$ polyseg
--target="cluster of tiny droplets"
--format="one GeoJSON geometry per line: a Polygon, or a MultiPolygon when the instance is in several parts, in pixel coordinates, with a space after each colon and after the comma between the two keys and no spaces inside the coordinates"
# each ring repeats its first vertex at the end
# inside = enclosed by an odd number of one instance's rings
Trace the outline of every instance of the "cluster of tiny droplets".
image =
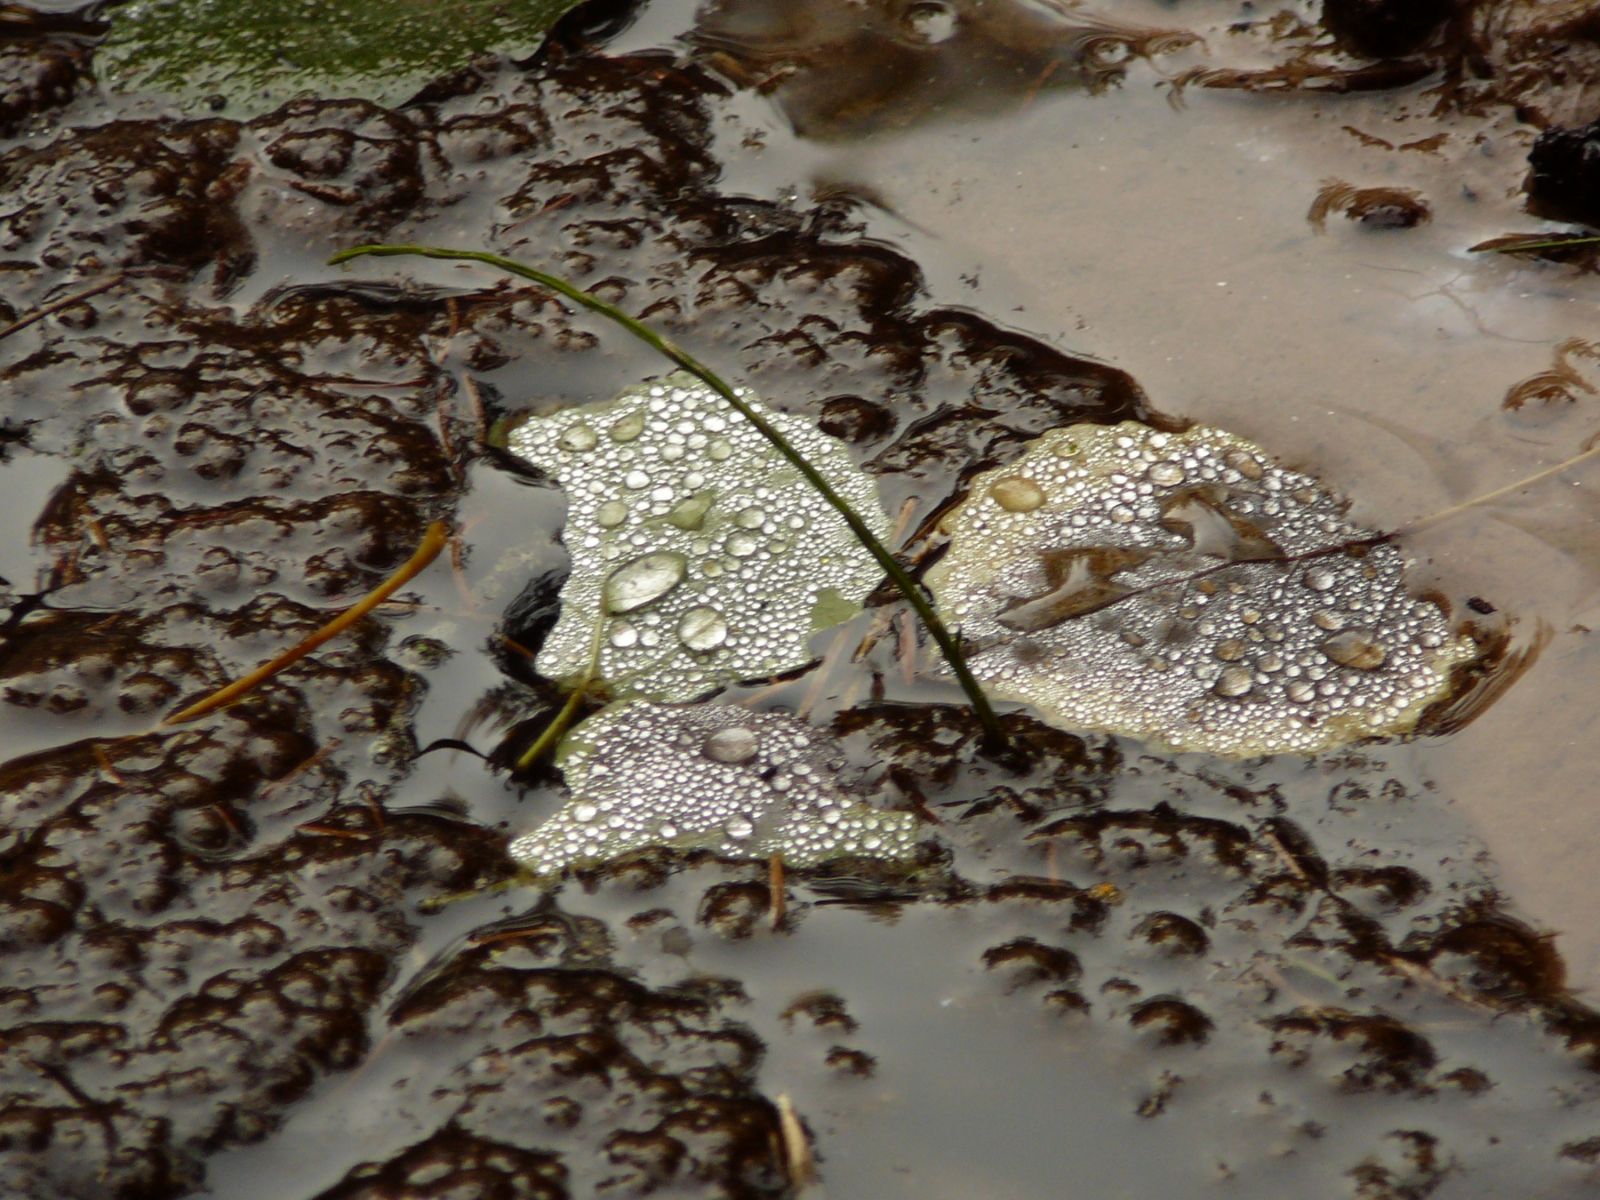
{"type": "Polygon", "coordinates": [[[1124,734],[1176,749],[1236,756],[1323,750],[1364,738],[1409,731],[1427,707],[1449,694],[1451,669],[1477,653],[1471,640],[1454,635],[1438,605],[1412,597],[1404,587],[1402,554],[1388,542],[1345,550],[1346,544],[1372,535],[1345,520],[1346,504],[1311,477],[1278,467],[1258,446],[1223,431],[1201,427],[1170,436],[1129,421],[1115,426],[1079,425],[1047,432],[1017,462],[977,477],[967,501],[945,522],[953,544],[927,578],[945,615],[978,650],[970,656],[974,672],[999,694],[1029,702],[1063,726],[1124,734]],[[1099,580],[1129,594],[1052,625],[1021,634],[1001,621],[1019,602],[1051,592],[1042,553],[1100,548],[1140,552],[1107,561],[1134,563],[1099,580]],[[1170,518],[1199,493],[1221,529],[1243,530],[1252,551],[1228,566],[1170,518]],[[1281,549],[1280,561],[1256,561],[1264,544],[1281,549]]]}
{"type": "MultiPolygon", "coordinates": [[[[681,373],[606,402],[528,420],[510,434],[509,448],[559,481],[569,499],[566,538],[573,561],[559,620],[536,659],[539,671],[556,679],[579,676],[589,668],[597,620],[602,620],[600,672],[617,696],[644,695],[663,700],[688,700],[733,680],[761,677],[806,664],[815,604],[832,593],[857,603],[878,583],[882,573],[833,508],[746,420],[713,391],[681,373]]],[[[874,481],[853,464],[842,444],[802,420],[765,409],[749,393],[739,395],[773,424],[881,537],[886,529],[874,481]]]]}
{"type": "Polygon", "coordinates": [[[880,811],[849,796],[844,756],[837,743],[797,718],[782,714],[759,714],[728,706],[672,706],[633,701],[603,710],[577,729],[561,765],[572,799],[536,830],[511,842],[511,857],[537,876],[556,875],[573,866],[598,864],[640,848],[655,846],[709,850],[724,857],[761,859],[777,855],[796,869],[846,855],[898,860],[911,856],[919,839],[915,815],[880,811]]]}

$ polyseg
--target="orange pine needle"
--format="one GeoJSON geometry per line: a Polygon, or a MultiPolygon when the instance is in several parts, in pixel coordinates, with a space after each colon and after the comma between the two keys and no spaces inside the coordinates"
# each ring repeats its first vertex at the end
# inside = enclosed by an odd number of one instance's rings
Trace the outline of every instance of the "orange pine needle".
{"type": "Polygon", "coordinates": [[[428,566],[440,552],[446,543],[449,530],[445,522],[435,521],[429,525],[417,550],[396,572],[365,597],[295,646],[243,677],[165,719],[161,724],[168,726],[186,723],[233,702],[344,631],[383,602],[428,566]]]}

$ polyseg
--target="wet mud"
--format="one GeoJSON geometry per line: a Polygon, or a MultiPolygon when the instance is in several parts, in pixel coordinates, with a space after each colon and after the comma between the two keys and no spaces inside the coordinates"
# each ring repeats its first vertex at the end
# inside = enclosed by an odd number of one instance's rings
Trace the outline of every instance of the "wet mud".
{"type": "MultiPolygon", "coordinates": [[[[1519,904],[1425,748],[1396,745],[1232,764],[1005,717],[1022,755],[992,756],[952,688],[909,673],[917,655],[885,602],[801,677],[728,689],[713,701],[795,713],[839,737],[887,806],[925,822],[926,851],[910,864],[847,861],[803,872],[648,850],[542,890],[487,891],[513,874],[506,843],[561,805],[559,776],[505,771],[560,701],[530,665],[566,569],[560,492],[491,445],[504,417],[608,398],[663,366],[625,338],[534,288],[439,262],[325,267],[332,250],[373,239],[481,246],[560,272],[646,318],[783,409],[818,421],[872,470],[912,555],[966,482],[1060,423],[1137,419],[1176,429],[1114,338],[1093,358],[1031,333],[889,209],[920,219],[867,175],[788,188],[800,166],[751,166],[785,127],[832,142],[952,121],[974,79],[1010,78],[988,107],[1027,106],[1058,83],[1082,102],[1110,106],[1168,54],[1240,74],[1183,84],[1256,102],[1261,71],[1315,90],[1333,66],[1382,91],[1422,68],[1458,108],[1524,103],[1529,135],[1581,125],[1591,91],[1585,11],[1470,5],[1419,31],[1323,34],[1303,8],[1226,58],[1149,12],[1137,29],[1099,17],[1075,34],[1037,6],[806,6],[825,37],[804,51],[790,6],[713,4],[702,17],[669,4],[578,14],[532,63],[474,63],[396,110],[352,100],[299,100],[253,122],[178,114],[153,97],[107,98],[92,79],[98,16],[0,7],[0,480],[17,515],[0,550],[0,1188],[8,1196],[492,1197],[797,1195],[804,1153],[834,1196],[1042,1196],[1071,1181],[1088,1195],[1587,1196],[1600,1181],[1600,1017],[1570,988],[1559,948],[1519,904]],[[448,555],[374,614],[237,705],[181,728],[160,719],[275,654],[382,581],[440,518],[457,532],[448,555]],[[1555,79],[1543,39],[1559,25],[1579,48],[1555,79]]],[[[1432,236],[1453,213],[1353,176],[1343,188],[1278,200],[1307,238],[1432,236]]],[[[1585,342],[1528,368],[1498,419],[1544,430],[1587,403],[1595,371],[1585,342]]]]}

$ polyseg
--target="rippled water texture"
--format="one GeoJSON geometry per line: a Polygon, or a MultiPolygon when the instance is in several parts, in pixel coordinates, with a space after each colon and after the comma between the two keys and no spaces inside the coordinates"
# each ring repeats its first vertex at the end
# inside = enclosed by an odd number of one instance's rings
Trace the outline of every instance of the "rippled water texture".
{"type": "Polygon", "coordinates": [[[1593,119],[1600,62],[1591,3],[1420,5],[1407,28],[1319,27],[1317,6],[1130,0],[1105,13],[1046,4],[663,2],[578,13],[530,63],[480,62],[400,106],[304,98],[249,122],[95,90],[97,24],[64,5],[0,6],[0,481],[17,515],[0,534],[0,1193],[21,1198],[795,1196],[806,1148],[833,1197],[1583,1197],[1600,1187],[1600,1020],[1582,991],[1600,980],[1593,912],[1596,520],[1588,467],[1402,537],[1416,580],[1509,663],[1415,741],[1235,763],[1004,716],[1021,756],[992,754],[883,591],[798,674],[726,688],[712,702],[801,715],[879,806],[925,831],[916,855],[798,870],[649,848],[542,890],[486,890],[513,873],[506,848],[568,800],[554,770],[506,774],[563,698],[532,670],[568,569],[560,489],[491,444],[504,419],[606,400],[664,367],[619,333],[483,268],[399,259],[327,268],[331,250],[376,238],[484,247],[563,273],[659,325],[780,411],[818,423],[875,476],[895,538],[925,562],[964,483],[1056,425],[1201,422],[1234,432],[1354,500],[1353,524],[1392,531],[1580,451],[1596,432],[1595,274],[1583,266],[1469,254],[1486,237],[1560,227],[1522,209],[1527,152],[1541,129],[1593,119]],[[383,580],[440,518],[458,538],[400,597],[238,705],[181,728],[159,718],[274,655],[383,580]]]}

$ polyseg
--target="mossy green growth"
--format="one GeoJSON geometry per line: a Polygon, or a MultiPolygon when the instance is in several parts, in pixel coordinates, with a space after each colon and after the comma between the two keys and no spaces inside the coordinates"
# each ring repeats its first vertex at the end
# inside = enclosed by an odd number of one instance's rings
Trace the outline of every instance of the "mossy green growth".
{"type": "Polygon", "coordinates": [[[359,97],[390,107],[411,98],[426,82],[488,52],[523,58],[537,50],[550,27],[578,0],[273,0],[139,0],[110,11],[112,26],[95,59],[101,81],[121,91],[155,90],[210,107],[211,97],[222,97],[230,115],[249,116],[267,112],[295,96],[359,97]]]}

